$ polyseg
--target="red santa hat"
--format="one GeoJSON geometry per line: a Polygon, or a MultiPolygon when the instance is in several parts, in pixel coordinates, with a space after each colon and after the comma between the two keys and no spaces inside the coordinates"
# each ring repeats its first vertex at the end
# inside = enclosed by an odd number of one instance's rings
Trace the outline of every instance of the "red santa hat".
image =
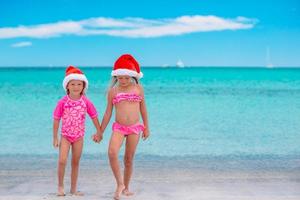
{"type": "Polygon", "coordinates": [[[63,82],[63,88],[64,88],[66,92],[67,90],[67,83],[68,85],[69,81],[73,80],[77,80],[84,81],[85,82],[85,86],[84,91],[86,91],[88,87],[88,81],[86,77],[80,69],[73,66],[69,66],[66,70],[66,74],[64,79],[63,82]]]}
{"type": "Polygon", "coordinates": [[[114,64],[113,70],[111,73],[112,76],[129,75],[127,76],[135,77],[138,79],[142,78],[143,77],[143,73],[140,71],[140,67],[138,63],[131,54],[124,54],[118,58],[114,64]]]}

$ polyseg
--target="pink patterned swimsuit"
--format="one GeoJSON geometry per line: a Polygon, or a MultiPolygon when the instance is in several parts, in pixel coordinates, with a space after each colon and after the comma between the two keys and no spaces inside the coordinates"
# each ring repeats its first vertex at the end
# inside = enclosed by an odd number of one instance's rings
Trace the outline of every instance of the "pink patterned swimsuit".
{"type": "Polygon", "coordinates": [[[136,102],[140,102],[142,101],[142,97],[134,93],[118,93],[113,99],[113,103],[114,105],[120,102],[125,100],[127,101],[136,102]]]}
{"type": "MultiPolygon", "coordinates": [[[[140,123],[139,123],[132,125],[129,126],[123,125],[117,122],[114,122],[112,126],[112,130],[120,133],[124,135],[125,136],[127,136],[131,134],[137,134],[137,135],[145,129],[144,125],[140,123]]],[[[139,102],[143,101],[142,100],[142,97],[134,93],[118,93],[113,99],[112,101],[114,105],[122,101],[139,102]]]]}
{"type": "Polygon", "coordinates": [[[93,104],[86,96],[82,95],[80,99],[76,100],[74,100],[70,99],[67,95],[60,99],[54,111],[54,119],[58,120],[62,119],[62,123],[61,132],[62,136],[66,138],[71,144],[83,137],[85,132],[85,118],[86,112],[92,119],[98,116],[95,106],[93,104]]]}

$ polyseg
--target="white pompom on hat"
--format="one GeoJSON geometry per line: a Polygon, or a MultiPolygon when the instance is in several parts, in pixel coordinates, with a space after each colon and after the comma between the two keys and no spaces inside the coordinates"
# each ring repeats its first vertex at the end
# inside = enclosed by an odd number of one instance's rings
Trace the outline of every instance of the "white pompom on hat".
{"type": "Polygon", "coordinates": [[[74,80],[78,80],[83,81],[85,82],[85,86],[84,90],[85,92],[88,88],[88,81],[86,77],[80,69],[73,66],[69,66],[66,70],[66,74],[64,79],[63,82],[63,87],[66,92],[67,90],[67,86],[69,82],[69,81],[74,80]]]}
{"type": "Polygon", "coordinates": [[[131,54],[124,54],[118,58],[114,64],[113,70],[111,73],[112,76],[129,75],[127,76],[135,77],[138,79],[142,78],[143,77],[143,73],[140,71],[140,67],[138,63],[131,54]]]}

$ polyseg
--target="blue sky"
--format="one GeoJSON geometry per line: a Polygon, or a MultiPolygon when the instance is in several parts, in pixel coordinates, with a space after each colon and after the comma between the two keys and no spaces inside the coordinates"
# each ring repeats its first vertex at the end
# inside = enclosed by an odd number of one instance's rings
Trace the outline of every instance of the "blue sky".
{"type": "Polygon", "coordinates": [[[300,66],[300,0],[294,0],[171,0],[153,0],[149,1],[139,0],[115,1],[87,0],[44,0],[0,0],[0,66],[66,66],[70,64],[80,66],[111,66],[118,56],[124,53],[130,53],[134,55],[142,66],[152,66],[175,65],[178,59],[182,60],[186,66],[265,66],[268,62],[276,66],[300,66]]]}

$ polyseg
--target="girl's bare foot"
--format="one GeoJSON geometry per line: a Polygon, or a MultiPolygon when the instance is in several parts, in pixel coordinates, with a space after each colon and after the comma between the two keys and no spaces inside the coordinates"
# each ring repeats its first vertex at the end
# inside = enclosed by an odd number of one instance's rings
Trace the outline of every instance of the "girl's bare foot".
{"type": "Polygon", "coordinates": [[[134,193],[129,191],[128,189],[124,189],[122,192],[122,194],[126,196],[130,196],[134,195],[134,193]]]}
{"type": "Polygon", "coordinates": [[[65,196],[64,189],[63,187],[58,187],[57,197],[58,196],[65,196]]]}
{"type": "Polygon", "coordinates": [[[75,192],[71,192],[70,191],[71,195],[78,196],[84,196],[84,193],[80,192],[81,191],[77,191],[75,192]]]}
{"type": "Polygon", "coordinates": [[[119,200],[122,192],[125,188],[125,186],[123,185],[118,185],[116,190],[115,193],[114,198],[115,200],[119,200]]]}

